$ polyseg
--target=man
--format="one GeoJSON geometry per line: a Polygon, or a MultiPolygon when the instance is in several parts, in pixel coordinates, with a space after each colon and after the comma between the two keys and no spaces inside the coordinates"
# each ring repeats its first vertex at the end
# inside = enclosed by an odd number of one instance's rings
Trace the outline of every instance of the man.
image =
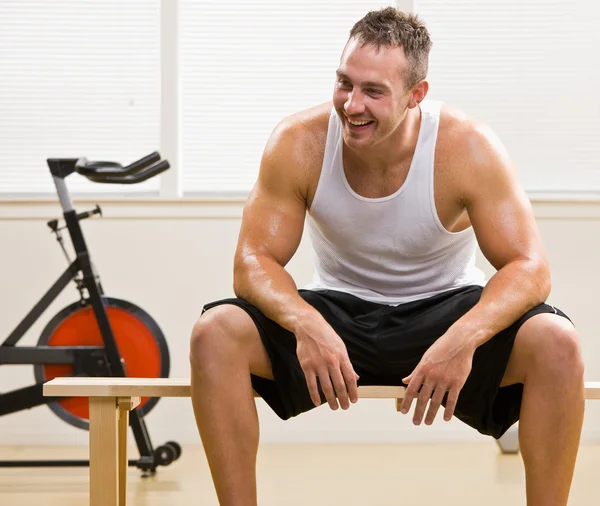
{"type": "Polygon", "coordinates": [[[207,304],[192,331],[190,353],[193,408],[221,505],[257,505],[255,466],[259,435],[253,387],[283,420],[327,402],[333,410],[357,401],[357,385],[408,385],[401,412],[406,413],[414,406],[413,423],[432,424],[442,404],[444,421],[456,416],[480,432],[498,438],[519,419],[520,445],[525,466],[527,505],[566,505],[580,437],[584,407],[584,370],[577,333],[565,314],[544,302],[551,291],[548,263],[528,200],[519,185],[505,149],[488,128],[447,105],[428,101],[427,63],[431,42],[425,25],[415,16],[390,8],[368,14],[354,26],[340,59],[333,101],[290,116],[277,125],[265,149],[257,182],[246,204],[235,258],[234,287],[236,297],[207,304]],[[299,290],[284,268],[297,249],[306,220],[316,255],[315,282],[299,290]],[[477,243],[497,272],[487,281],[474,264],[477,243]]]}

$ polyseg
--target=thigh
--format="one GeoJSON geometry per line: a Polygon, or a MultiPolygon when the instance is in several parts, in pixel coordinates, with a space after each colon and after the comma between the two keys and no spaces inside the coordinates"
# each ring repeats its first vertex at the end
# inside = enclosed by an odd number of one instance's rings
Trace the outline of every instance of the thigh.
{"type": "MultiPolygon", "coordinates": [[[[264,369],[265,363],[260,366],[254,365],[251,374],[251,379],[253,388],[281,419],[285,420],[316,407],[312,403],[304,375],[299,363],[296,352],[296,339],[293,333],[282,327],[266,316],[256,307],[244,299],[238,298],[230,298],[212,302],[204,307],[203,313],[207,316],[220,307],[234,306],[244,312],[253,324],[261,342],[260,355],[264,349],[270,363],[270,369],[268,375],[264,369]]],[[[257,334],[252,332],[254,342],[257,334]]],[[[247,322],[246,318],[242,319],[247,322]]]]}
{"type": "MultiPolygon", "coordinates": [[[[252,373],[253,388],[281,419],[285,420],[315,408],[310,396],[304,373],[299,363],[296,351],[297,343],[295,335],[267,317],[257,308],[243,299],[233,298],[217,301],[205,306],[207,315],[219,307],[235,306],[243,311],[254,324],[265,351],[270,361],[272,376],[267,377],[252,373]]],[[[385,309],[380,305],[363,301],[353,296],[339,292],[331,291],[318,292],[300,289],[299,294],[305,301],[316,309],[338,334],[347,347],[349,356],[355,370],[363,379],[368,379],[367,367],[376,366],[368,340],[374,341],[375,336],[367,321],[378,321],[370,317],[374,311],[385,309]]],[[[327,404],[324,395],[320,392],[323,405],[327,404]]],[[[255,333],[251,342],[255,342],[255,333]]]]}
{"type": "MultiPolygon", "coordinates": [[[[517,334],[529,323],[528,328],[534,321],[546,321],[550,314],[554,318],[559,316],[568,324],[568,317],[561,311],[547,304],[541,304],[527,312],[511,325],[503,330],[479,347],[474,354],[471,372],[460,393],[455,415],[484,434],[491,435],[496,438],[501,437],[507,429],[519,419],[523,388],[518,371],[509,371],[510,358],[516,356],[515,351],[517,334]],[[542,315],[546,315],[541,320],[537,317],[542,315]]],[[[517,363],[513,361],[513,366],[517,363]]]]}
{"type": "Polygon", "coordinates": [[[387,376],[395,378],[396,384],[401,384],[401,379],[410,374],[419,363],[423,355],[439,338],[443,336],[452,325],[477,304],[480,299],[482,288],[478,286],[468,286],[393,308],[379,320],[377,343],[380,367],[383,373],[387,376]]]}

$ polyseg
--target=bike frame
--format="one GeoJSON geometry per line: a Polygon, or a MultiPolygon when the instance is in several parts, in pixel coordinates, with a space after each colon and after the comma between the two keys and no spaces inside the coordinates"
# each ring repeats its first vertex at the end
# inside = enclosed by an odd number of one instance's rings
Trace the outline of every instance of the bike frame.
{"type": "MultiPolygon", "coordinates": [[[[73,364],[75,368],[75,375],[84,373],[77,370],[77,364],[89,364],[103,375],[118,377],[125,377],[125,371],[102,297],[102,289],[94,274],[89,252],[79,221],[91,213],[77,214],[73,207],[64,178],[74,171],[76,159],[50,159],[48,161],[63,212],[63,216],[76,254],[76,258],[0,346],[0,365],[11,364],[73,364]],[[82,283],[87,291],[105,346],[49,346],[19,347],[15,346],[18,342],[70,282],[76,278],[82,272],[82,283]]],[[[19,389],[0,395],[0,416],[36,406],[56,401],[61,398],[43,396],[43,383],[36,383],[31,386],[19,389]]],[[[154,452],[144,420],[138,408],[130,412],[129,420],[140,454],[140,460],[129,460],[129,465],[135,465],[141,469],[154,471],[156,467],[154,452]]],[[[89,465],[89,460],[43,460],[39,461],[0,461],[0,467],[72,466],[89,465]]]]}

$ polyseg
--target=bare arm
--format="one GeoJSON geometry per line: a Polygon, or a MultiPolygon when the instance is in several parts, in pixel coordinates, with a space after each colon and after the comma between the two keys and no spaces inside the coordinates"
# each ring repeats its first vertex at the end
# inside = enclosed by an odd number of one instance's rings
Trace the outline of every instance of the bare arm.
{"type": "Polygon", "coordinates": [[[262,158],[259,176],[244,208],[241,228],[234,263],[234,291],[237,296],[249,301],[270,318],[294,333],[299,322],[305,315],[317,312],[299,296],[294,280],[284,268],[297,250],[303,231],[306,206],[302,168],[294,158],[294,132],[280,124],[269,140],[262,158]]]}
{"type": "Polygon", "coordinates": [[[337,397],[343,409],[348,409],[350,401],[356,402],[358,398],[357,377],[350,362],[347,350],[342,340],[320,314],[300,297],[293,279],[284,268],[297,249],[302,235],[306,209],[306,172],[302,156],[310,156],[310,143],[305,144],[293,129],[279,126],[269,141],[265,150],[258,179],[245,207],[234,265],[234,290],[237,296],[250,302],[266,316],[293,333],[297,340],[297,355],[306,379],[311,398],[316,406],[321,403],[318,381],[331,408],[338,409],[337,397]]]}
{"type": "Polygon", "coordinates": [[[529,201],[516,179],[508,156],[498,139],[488,129],[478,128],[463,133],[462,139],[455,144],[455,152],[463,153],[456,162],[461,171],[460,178],[463,200],[483,254],[497,270],[484,288],[478,303],[453,325],[427,351],[414,371],[402,381],[408,385],[401,409],[404,414],[410,410],[413,399],[418,398],[413,419],[415,424],[420,424],[430,397],[431,399],[425,423],[432,424],[446,392],[449,394],[443,419],[450,420],[454,412],[459,394],[471,370],[472,359],[476,349],[515,321],[528,310],[545,301],[550,291],[550,276],[548,264],[529,201]]]}
{"type": "Polygon", "coordinates": [[[546,300],[550,292],[551,284],[549,266],[529,200],[517,180],[510,160],[503,146],[494,134],[485,128],[471,133],[468,146],[471,159],[465,165],[472,168],[467,172],[464,201],[482,252],[497,271],[488,282],[477,305],[455,324],[462,334],[473,336],[473,345],[479,346],[513,323],[524,313],[546,300]]]}

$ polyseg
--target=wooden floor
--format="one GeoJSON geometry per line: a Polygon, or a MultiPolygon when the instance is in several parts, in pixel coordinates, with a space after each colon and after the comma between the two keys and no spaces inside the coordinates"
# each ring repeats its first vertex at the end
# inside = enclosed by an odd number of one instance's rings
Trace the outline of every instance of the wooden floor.
{"type": "MultiPolygon", "coordinates": [[[[503,455],[492,441],[488,444],[419,445],[391,444],[339,445],[262,445],[259,451],[258,472],[259,502],[260,506],[386,506],[390,505],[499,506],[525,506],[523,465],[520,455],[503,455]]],[[[128,469],[128,506],[218,506],[204,454],[200,447],[184,447],[181,458],[152,477],[143,479],[136,468],[128,469]]],[[[88,502],[88,468],[0,468],[0,506],[83,506],[88,502]]],[[[600,502],[600,446],[582,445],[569,505],[574,506],[598,506],[600,502]]],[[[79,447],[39,448],[0,447],[0,459],[87,458],[87,449],[79,447]]]]}

